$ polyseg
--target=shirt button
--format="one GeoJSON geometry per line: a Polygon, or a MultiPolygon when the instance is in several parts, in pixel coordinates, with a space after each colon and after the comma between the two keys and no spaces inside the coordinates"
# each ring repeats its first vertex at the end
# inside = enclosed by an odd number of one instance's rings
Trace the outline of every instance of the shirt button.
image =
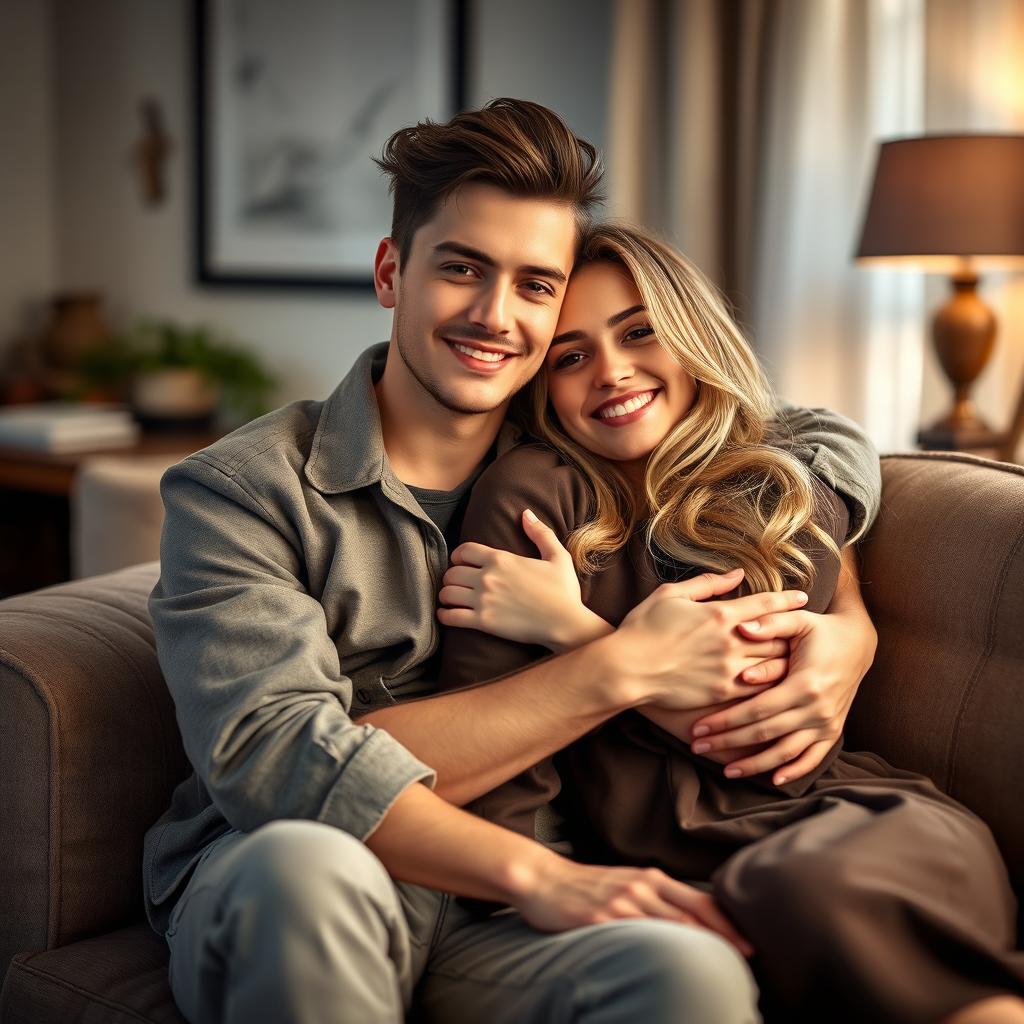
{"type": "Polygon", "coordinates": [[[369,689],[365,687],[359,687],[356,692],[357,697],[364,703],[369,703],[371,698],[371,693],[369,689]]]}

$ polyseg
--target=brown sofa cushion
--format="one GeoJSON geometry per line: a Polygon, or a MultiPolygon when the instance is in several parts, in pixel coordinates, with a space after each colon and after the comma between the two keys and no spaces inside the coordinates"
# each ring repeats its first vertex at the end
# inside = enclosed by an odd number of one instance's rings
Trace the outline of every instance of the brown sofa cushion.
{"type": "Polygon", "coordinates": [[[1017,893],[1024,896],[1024,822],[1017,788],[1024,771],[1024,468],[946,452],[883,456],[883,506],[877,521],[862,545],[862,593],[879,632],[879,646],[875,663],[862,685],[850,717],[846,747],[873,750],[897,766],[920,771],[987,821],[1000,845],[1017,893]]]}
{"type": "Polygon", "coordinates": [[[0,802],[5,823],[0,832],[0,975],[15,952],[58,946],[138,920],[142,913],[141,855],[143,834],[167,807],[172,786],[188,772],[170,698],[156,660],[146,601],[159,572],[156,563],[0,601],[0,802]]]}
{"type": "Polygon", "coordinates": [[[4,1024],[39,1024],[44,1021],[75,1021],[84,1024],[137,1024],[142,1021],[158,1024],[184,1024],[184,1019],[174,1004],[167,981],[168,954],[164,940],[155,934],[145,921],[137,925],[46,952],[20,954],[12,961],[4,988],[0,1012],[4,1024]]]}

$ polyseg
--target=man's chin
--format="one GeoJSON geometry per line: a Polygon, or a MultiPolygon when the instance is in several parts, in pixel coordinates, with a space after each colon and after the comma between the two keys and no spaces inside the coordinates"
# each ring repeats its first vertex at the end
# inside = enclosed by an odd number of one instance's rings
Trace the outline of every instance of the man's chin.
{"type": "Polygon", "coordinates": [[[461,415],[485,415],[503,409],[507,404],[511,396],[494,396],[470,395],[453,390],[439,390],[432,392],[432,397],[444,408],[453,413],[461,415]]]}

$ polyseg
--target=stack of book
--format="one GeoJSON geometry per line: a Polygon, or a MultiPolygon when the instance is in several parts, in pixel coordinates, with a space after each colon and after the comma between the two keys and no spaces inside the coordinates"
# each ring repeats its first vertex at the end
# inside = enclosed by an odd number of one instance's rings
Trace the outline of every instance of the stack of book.
{"type": "Polygon", "coordinates": [[[0,407],[0,446],[23,448],[54,453],[68,453],[130,446],[138,441],[139,428],[126,407],[115,405],[101,405],[49,402],[0,407]]]}

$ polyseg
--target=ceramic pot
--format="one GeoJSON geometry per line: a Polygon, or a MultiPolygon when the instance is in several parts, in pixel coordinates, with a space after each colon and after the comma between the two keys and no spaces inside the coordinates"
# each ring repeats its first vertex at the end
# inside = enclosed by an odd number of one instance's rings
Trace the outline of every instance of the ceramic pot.
{"type": "Polygon", "coordinates": [[[193,427],[209,425],[220,401],[220,388],[196,369],[184,367],[139,373],[132,379],[131,402],[136,417],[145,424],[152,426],[170,426],[193,427]]]}

